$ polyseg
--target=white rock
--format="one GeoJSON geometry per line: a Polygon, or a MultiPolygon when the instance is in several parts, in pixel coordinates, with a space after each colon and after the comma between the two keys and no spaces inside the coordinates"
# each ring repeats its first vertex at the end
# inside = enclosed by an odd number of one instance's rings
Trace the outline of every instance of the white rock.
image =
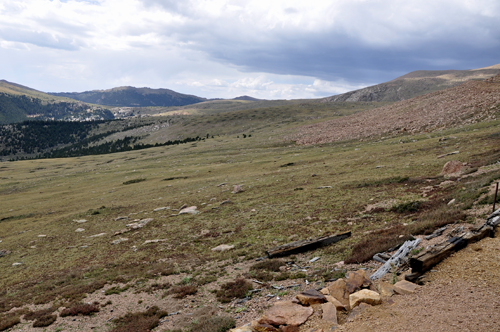
{"type": "Polygon", "coordinates": [[[47,237],[47,235],[43,234],[38,235],[39,238],[47,237]]]}
{"type": "Polygon", "coordinates": [[[97,234],[94,235],[88,237],[90,238],[99,237],[106,235],[106,233],[101,233],[97,234]]]}
{"type": "Polygon", "coordinates": [[[183,214],[198,214],[199,212],[196,206],[190,206],[192,207],[187,207],[182,209],[178,214],[180,215],[183,214]]]}
{"type": "Polygon", "coordinates": [[[18,262],[16,262],[11,265],[13,266],[19,266],[23,264],[24,263],[18,262]]]}
{"type": "Polygon", "coordinates": [[[84,219],[80,219],[78,220],[74,219],[73,221],[77,223],[84,223],[88,221],[84,219]]]}
{"type": "Polygon", "coordinates": [[[168,207],[160,207],[153,210],[153,212],[156,212],[164,210],[170,210],[170,209],[169,205],[168,207]]]}
{"type": "Polygon", "coordinates": [[[216,247],[211,249],[213,251],[217,251],[221,252],[233,249],[234,247],[234,245],[227,245],[223,244],[221,245],[220,245],[216,247]]]}
{"type": "Polygon", "coordinates": [[[83,232],[86,230],[82,228],[79,228],[74,231],[76,232],[83,232]]]}

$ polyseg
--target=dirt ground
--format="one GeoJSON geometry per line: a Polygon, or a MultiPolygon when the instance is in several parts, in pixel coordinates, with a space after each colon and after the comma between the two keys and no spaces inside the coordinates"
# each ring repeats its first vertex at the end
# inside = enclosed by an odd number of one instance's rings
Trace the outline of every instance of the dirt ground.
{"type": "Polygon", "coordinates": [[[405,331],[419,332],[436,331],[450,332],[463,331],[500,331],[500,239],[498,230],[496,238],[487,238],[456,253],[435,267],[424,279],[426,283],[413,295],[394,295],[390,301],[378,306],[365,308],[349,322],[339,327],[338,332],[405,331]]]}

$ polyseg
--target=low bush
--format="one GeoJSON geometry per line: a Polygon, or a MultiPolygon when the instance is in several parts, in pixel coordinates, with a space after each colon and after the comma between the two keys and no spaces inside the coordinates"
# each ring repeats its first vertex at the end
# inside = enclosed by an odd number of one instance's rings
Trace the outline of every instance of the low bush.
{"type": "Polygon", "coordinates": [[[148,332],[157,327],[159,324],[160,319],[168,315],[167,311],[160,310],[156,305],[144,312],[134,313],[128,313],[124,316],[112,321],[117,325],[109,332],[148,332]]]}
{"type": "Polygon", "coordinates": [[[99,312],[99,309],[98,305],[94,304],[77,304],[69,308],[62,310],[60,314],[61,317],[72,316],[82,315],[87,316],[91,315],[92,313],[99,312]]]}
{"type": "Polygon", "coordinates": [[[277,259],[268,259],[270,260],[265,260],[255,264],[249,268],[251,269],[249,270],[265,270],[275,272],[279,272],[281,266],[285,266],[286,264],[283,260],[277,259]]]}
{"type": "Polygon", "coordinates": [[[0,331],[3,331],[8,329],[20,323],[20,319],[19,316],[0,316],[0,331]]]}
{"type": "Polygon", "coordinates": [[[195,324],[191,327],[190,332],[224,332],[236,326],[236,322],[234,318],[227,316],[213,316],[211,317],[205,317],[201,319],[195,324]]]}
{"type": "Polygon", "coordinates": [[[139,179],[134,179],[123,182],[124,185],[133,184],[133,183],[137,183],[142,182],[147,180],[144,178],[137,178],[139,179]]]}
{"type": "Polygon", "coordinates": [[[30,311],[25,314],[23,318],[26,320],[35,320],[45,316],[50,315],[55,311],[57,310],[57,307],[51,307],[49,308],[36,311],[30,311]]]}
{"type": "Polygon", "coordinates": [[[409,202],[405,202],[392,207],[391,211],[401,213],[410,213],[417,212],[421,206],[422,202],[418,201],[413,201],[409,202]]]}
{"type": "Polygon", "coordinates": [[[219,301],[223,303],[227,303],[231,301],[235,298],[244,298],[248,292],[248,291],[253,289],[253,286],[249,282],[242,278],[238,278],[233,282],[229,282],[222,285],[220,289],[216,291],[216,295],[219,301]]]}
{"type": "Polygon", "coordinates": [[[187,285],[183,286],[178,286],[171,289],[169,293],[171,294],[175,294],[174,298],[180,299],[184,298],[188,295],[193,295],[197,293],[197,287],[193,285],[187,285]]]}
{"type": "Polygon", "coordinates": [[[46,315],[36,319],[33,324],[33,327],[44,327],[49,326],[54,323],[57,319],[57,316],[55,315],[46,315]]]}
{"type": "Polygon", "coordinates": [[[372,259],[373,255],[380,252],[383,252],[412,238],[411,237],[403,225],[396,225],[390,228],[379,230],[372,233],[364,240],[358,243],[353,247],[351,255],[345,260],[345,264],[362,263],[372,259]],[[403,234],[403,238],[399,236],[403,234]]]}
{"type": "Polygon", "coordinates": [[[120,293],[129,289],[129,286],[127,285],[122,288],[115,286],[105,291],[104,295],[120,294],[120,293]]]}

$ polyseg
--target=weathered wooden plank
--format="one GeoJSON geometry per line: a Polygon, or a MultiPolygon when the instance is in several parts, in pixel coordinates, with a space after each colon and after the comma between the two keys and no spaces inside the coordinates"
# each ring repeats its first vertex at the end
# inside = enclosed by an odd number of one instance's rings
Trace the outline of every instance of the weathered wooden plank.
{"type": "Polygon", "coordinates": [[[454,252],[463,249],[468,245],[476,242],[486,237],[491,236],[493,229],[490,225],[484,225],[479,228],[457,237],[453,237],[443,244],[428,251],[422,252],[421,254],[410,259],[410,267],[412,268],[412,272],[425,272],[429,270],[434,266],[449,256],[454,252]]]}
{"type": "Polygon", "coordinates": [[[332,236],[316,238],[317,239],[301,240],[297,241],[283,245],[272,248],[266,251],[269,258],[280,257],[286,256],[303,252],[316,249],[320,247],[332,244],[347,238],[351,236],[351,232],[347,232],[332,236]]]}
{"type": "Polygon", "coordinates": [[[416,248],[421,241],[420,239],[417,239],[413,241],[405,241],[398,251],[381,267],[374,273],[370,277],[371,280],[375,280],[380,278],[384,276],[388,272],[391,270],[392,266],[399,266],[400,264],[406,257],[412,249],[416,248]]]}

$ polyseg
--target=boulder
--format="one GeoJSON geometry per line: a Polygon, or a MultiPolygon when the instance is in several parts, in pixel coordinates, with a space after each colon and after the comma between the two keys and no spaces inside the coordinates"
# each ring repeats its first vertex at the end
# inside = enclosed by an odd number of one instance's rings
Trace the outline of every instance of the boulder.
{"type": "Polygon", "coordinates": [[[234,194],[238,193],[243,192],[243,190],[240,185],[234,185],[232,193],[234,194]]]}
{"type": "Polygon", "coordinates": [[[453,160],[449,161],[444,165],[442,170],[441,175],[458,175],[463,171],[465,166],[462,162],[456,160],[453,160]]]}
{"type": "Polygon", "coordinates": [[[332,296],[348,308],[349,308],[349,294],[346,287],[346,283],[344,279],[339,279],[334,282],[328,287],[331,296],[332,296]]]}
{"type": "Polygon", "coordinates": [[[326,295],[325,297],[329,303],[332,303],[336,308],[336,310],[341,311],[348,311],[349,309],[349,307],[343,304],[331,295],[326,295]]]}
{"type": "Polygon", "coordinates": [[[364,270],[360,270],[353,272],[349,272],[346,277],[346,285],[347,291],[351,294],[357,291],[362,288],[368,288],[371,286],[372,282],[366,277],[365,272],[364,270]]]}
{"type": "Polygon", "coordinates": [[[278,326],[283,325],[300,325],[307,321],[307,320],[313,313],[313,309],[310,307],[305,307],[294,303],[290,301],[280,301],[275,303],[272,307],[265,311],[262,317],[258,321],[258,323],[278,326]]]}
{"type": "Polygon", "coordinates": [[[382,301],[380,295],[376,292],[371,290],[365,289],[359,291],[349,295],[350,305],[351,309],[355,307],[361,303],[366,303],[372,305],[377,305],[382,303],[382,301]]]}
{"type": "Polygon", "coordinates": [[[322,320],[327,322],[330,323],[337,324],[337,310],[335,306],[335,305],[330,302],[328,302],[321,305],[322,310],[323,314],[322,315],[322,320]]]}
{"type": "Polygon", "coordinates": [[[192,206],[190,207],[186,207],[180,210],[178,214],[180,215],[183,214],[198,214],[199,212],[196,206],[192,206]]]}
{"type": "Polygon", "coordinates": [[[320,293],[324,295],[329,295],[330,293],[328,288],[324,288],[320,290],[320,293]]]}
{"type": "Polygon", "coordinates": [[[396,292],[398,294],[413,294],[419,287],[419,286],[411,282],[404,280],[395,283],[394,286],[394,292],[396,292]]]}
{"type": "Polygon", "coordinates": [[[323,294],[318,291],[314,289],[310,289],[300,293],[295,297],[300,301],[300,303],[307,306],[319,303],[323,303],[328,301],[327,300],[323,294]]]}

